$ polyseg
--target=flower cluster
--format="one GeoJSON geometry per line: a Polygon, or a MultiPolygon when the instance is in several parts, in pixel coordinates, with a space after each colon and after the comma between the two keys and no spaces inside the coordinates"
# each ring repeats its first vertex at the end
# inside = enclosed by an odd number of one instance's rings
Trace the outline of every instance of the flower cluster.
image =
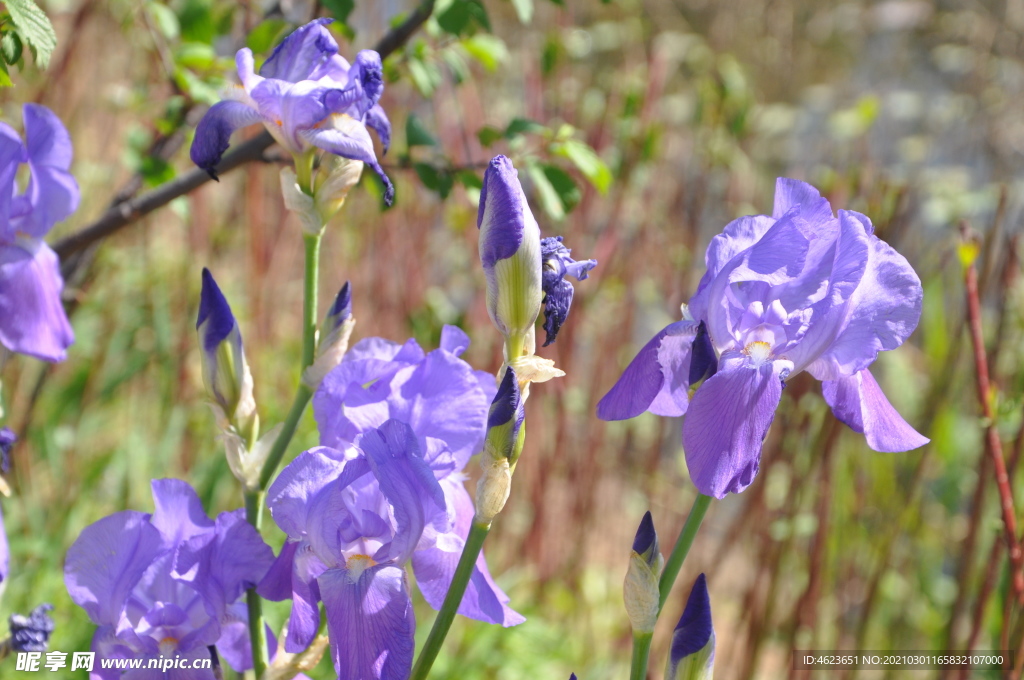
{"type": "MultiPolygon", "coordinates": [[[[482,447],[490,400],[495,392],[492,375],[475,371],[459,357],[469,344],[468,337],[456,327],[445,327],[439,349],[426,354],[413,339],[401,345],[378,338],[363,339],[353,347],[338,366],[325,377],[313,400],[322,445],[302,454],[286,467],[269,490],[267,502],[275,521],[290,537],[258,591],[271,600],[293,599],[285,651],[303,650],[314,638],[319,621],[318,602],[324,602],[335,667],[340,677],[406,677],[412,664],[414,620],[404,567],[410,563],[422,594],[430,605],[439,609],[450,584],[475,512],[461,473],[470,457],[482,447]]],[[[510,627],[524,619],[508,607],[508,597],[494,584],[481,555],[458,613],[477,619],[510,627]]]]}
{"type": "Polygon", "coordinates": [[[865,436],[870,447],[879,451],[907,451],[929,441],[907,424],[886,399],[868,368],[880,351],[896,349],[914,331],[921,313],[922,290],[919,278],[904,257],[874,235],[871,220],[859,213],[842,210],[835,217],[828,202],[810,185],[794,180],[778,179],[773,215],[746,216],[731,223],[711,241],[705,257],[707,269],[681,320],[664,328],[644,347],[598,406],[598,417],[609,421],[634,417],[647,410],[667,417],[684,415],[683,444],[691,477],[700,493],[718,498],[745,490],[758,471],[761,448],[787,379],[804,370],[823,382],[823,394],[837,418],[865,436]]]}
{"type": "MultiPolygon", "coordinates": [[[[244,517],[244,511],[224,512],[213,521],[207,516],[195,491],[183,480],[165,479],[151,482],[156,509],[152,515],[134,511],[123,511],[102,519],[87,527],[69,549],[65,565],[65,582],[72,600],[85,609],[92,621],[98,625],[91,648],[103,659],[150,659],[175,655],[183,659],[214,659],[214,667],[221,657],[235,670],[242,671],[252,667],[247,610],[240,596],[264,577],[273,560],[273,552],[244,517]]],[[[183,680],[215,680],[213,670],[194,670],[179,676],[183,680]]],[[[112,680],[119,677],[120,670],[95,668],[93,679],[112,680]]]]}
{"type": "Polygon", "coordinates": [[[386,153],[392,128],[379,102],[384,87],[381,57],[372,50],[362,50],[351,64],[338,54],[338,44],[326,28],[332,19],[318,19],[294,31],[279,45],[256,73],[252,51],[245,47],[236,54],[237,72],[243,86],[232,91],[233,98],[214,104],[199,123],[190,152],[192,161],[215,177],[215,168],[228,147],[231,134],[238,129],[261,122],[278,143],[298,157],[317,149],[367,164],[379,175],[386,188],[385,199],[390,205],[394,191],[393,186],[377,160],[367,127],[379,135],[386,153]]]}
{"type": "Polygon", "coordinates": [[[64,285],[57,256],[42,239],[56,223],[68,217],[77,209],[80,197],[78,185],[69,171],[72,158],[72,146],[67,130],[53,112],[40,104],[24,104],[23,111],[26,142],[7,124],[0,122],[0,345],[11,351],[30,355],[46,361],[63,361],[68,347],[74,342],[74,335],[62,306],[61,295],[64,285]],[[17,191],[16,176],[21,164],[28,164],[31,178],[24,192],[17,191]]]}

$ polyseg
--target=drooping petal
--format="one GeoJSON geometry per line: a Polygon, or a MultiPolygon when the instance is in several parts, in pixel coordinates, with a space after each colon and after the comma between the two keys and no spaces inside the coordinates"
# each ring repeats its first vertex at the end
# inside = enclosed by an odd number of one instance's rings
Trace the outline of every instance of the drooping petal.
{"type": "Polygon", "coordinates": [[[206,113],[198,124],[190,150],[190,159],[199,167],[216,179],[215,168],[230,145],[230,137],[237,130],[253,124],[264,122],[264,117],[257,110],[242,102],[228,100],[215,103],[206,113]]]}
{"type": "Polygon", "coordinates": [[[260,68],[260,75],[266,78],[274,78],[293,83],[310,78],[313,73],[338,53],[338,44],[326,27],[334,19],[326,18],[318,18],[295,30],[276,46],[271,55],[260,68]]]}
{"type": "Polygon", "coordinates": [[[763,440],[772,421],[782,393],[782,378],[793,365],[785,361],[767,361],[758,366],[738,351],[723,354],[718,372],[702,384],[692,399],[683,424],[683,444],[690,476],[700,493],[722,499],[727,493],[737,493],[749,486],[758,471],[763,440]]]}
{"type": "Polygon", "coordinates": [[[66,350],[74,341],[74,334],[61,303],[61,292],[64,285],[57,256],[44,242],[29,240],[20,240],[10,246],[0,245],[0,344],[12,351],[30,355],[46,361],[63,361],[66,357],[66,350]]]}
{"type": "MultiPolygon", "coordinates": [[[[241,673],[252,668],[252,657],[247,608],[244,601],[240,600],[231,605],[221,621],[221,634],[216,643],[216,650],[222,662],[226,661],[228,666],[241,673]]],[[[268,627],[268,647],[272,659],[276,646],[276,640],[268,627]]]]}
{"type": "Polygon", "coordinates": [[[376,132],[381,142],[383,149],[383,154],[386,154],[389,150],[392,132],[392,127],[384,109],[378,104],[376,104],[366,112],[365,124],[376,132]]]}
{"type": "Polygon", "coordinates": [[[419,541],[425,526],[439,512],[443,513],[446,509],[444,494],[433,473],[421,454],[415,433],[407,423],[392,419],[386,422],[378,429],[366,432],[357,443],[358,448],[365,454],[382,493],[392,508],[397,528],[389,550],[389,556],[399,563],[405,562],[419,541]]]}
{"type": "Polygon", "coordinates": [[[404,572],[401,568],[386,563],[369,567],[360,573],[344,568],[325,571],[318,580],[327,615],[328,628],[335,670],[339,678],[366,680],[407,680],[411,670],[415,640],[415,619],[404,572]]]}
{"type": "Polygon", "coordinates": [[[870,365],[881,351],[894,349],[903,343],[915,329],[920,318],[923,292],[919,277],[905,258],[890,246],[873,235],[871,224],[867,217],[851,211],[840,211],[840,219],[861,221],[869,237],[870,246],[867,266],[860,282],[849,301],[849,310],[845,327],[819,361],[809,370],[820,379],[833,379],[854,374],[870,365]]]}
{"type": "Polygon", "coordinates": [[[16,190],[15,183],[16,175],[20,164],[28,161],[27,151],[19,135],[8,124],[0,122],[0,243],[14,241],[16,234],[16,230],[11,222],[12,202],[16,190]]]}
{"type": "Polygon", "coordinates": [[[869,446],[875,451],[886,452],[899,452],[908,451],[922,446],[930,441],[908,424],[890,403],[868,369],[864,369],[851,376],[821,382],[825,399],[838,419],[857,432],[864,433],[869,446]]]}
{"type": "Polygon", "coordinates": [[[374,150],[372,141],[365,127],[352,117],[342,114],[335,114],[328,117],[328,122],[321,127],[299,131],[299,136],[314,146],[343,157],[364,162],[378,174],[385,186],[384,200],[387,205],[391,205],[394,197],[394,186],[378,162],[374,150]]]}
{"type": "Polygon", "coordinates": [[[68,550],[64,567],[65,583],[72,600],[84,608],[95,624],[116,624],[129,594],[155,559],[163,552],[164,547],[160,532],[149,523],[149,515],[132,511],[123,511],[102,519],[86,527],[68,550]]]}
{"type": "Polygon", "coordinates": [[[687,408],[692,344],[697,335],[699,322],[683,320],[672,324],[663,329],[642,348],[613,387],[598,403],[597,414],[603,420],[622,420],[635,417],[650,409],[659,415],[676,416],[684,414],[687,408]]]}
{"type": "Polygon", "coordinates": [[[16,224],[17,230],[35,238],[42,238],[55,224],[71,215],[78,207],[80,196],[78,184],[69,172],[72,159],[72,146],[70,136],[60,119],[49,109],[41,105],[28,103],[23,106],[27,152],[31,175],[26,194],[27,202],[31,209],[27,214],[19,215],[16,224]]]}
{"type": "Polygon", "coordinates": [[[150,482],[154,500],[155,510],[150,523],[160,532],[167,546],[176,546],[197,535],[212,533],[215,523],[208,517],[196,492],[187,482],[179,479],[155,479],[150,482]]]}
{"type": "MultiPolygon", "coordinates": [[[[461,474],[441,480],[441,485],[444,490],[450,513],[453,517],[453,526],[451,531],[437,535],[428,547],[416,550],[412,555],[412,564],[418,588],[430,606],[439,611],[449,588],[475,513],[472,500],[460,479],[461,474]]],[[[463,616],[508,627],[522,623],[526,619],[508,606],[509,598],[495,583],[489,572],[484,556],[481,552],[457,612],[463,616]]]]}

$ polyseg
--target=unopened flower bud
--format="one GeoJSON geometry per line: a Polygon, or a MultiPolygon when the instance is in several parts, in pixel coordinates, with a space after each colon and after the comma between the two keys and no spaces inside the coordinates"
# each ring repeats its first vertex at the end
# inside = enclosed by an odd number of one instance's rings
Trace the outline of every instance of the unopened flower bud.
{"type": "Polygon", "coordinates": [[[232,473],[242,484],[246,492],[255,492],[259,490],[259,480],[263,466],[275,442],[283,427],[283,423],[279,423],[273,428],[262,435],[251,447],[247,447],[240,435],[233,428],[223,431],[222,438],[224,443],[227,462],[232,473]]]}
{"type": "Polygon", "coordinates": [[[494,459],[504,458],[513,463],[519,437],[525,417],[525,405],[521,397],[519,382],[515,371],[512,367],[508,367],[490,407],[485,444],[486,455],[494,459]]]}
{"type": "Polygon", "coordinates": [[[660,596],[659,583],[664,561],[658,549],[658,541],[650,512],[646,512],[637,531],[624,584],[624,602],[634,633],[652,633],[658,618],[660,607],[660,596]]]}
{"type": "Polygon", "coordinates": [[[203,282],[197,326],[200,341],[204,382],[210,396],[222,412],[224,419],[230,424],[243,431],[251,429],[255,416],[252,379],[244,354],[241,334],[230,307],[209,271],[203,268],[203,282]]]}
{"type": "Polygon", "coordinates": [[[352,300],[350,283],[346,282],[335,298],[321,326],[316,359],[312,365],[307,368],[303,375],[304,382],[311,390],[316,390],[326,375],[340,364],[348,348],[350,337],[356,321],[352,316],[352,300]]]}
{"type": "Polygon", "coordinates": [[[666,680],[712,680],[715,654],[715,636],[712,622],[710,604],[705,575],[701,573],[696,580],[689,596],[686,606],[673,635],[668,666],[666,673],[666,680]]]}
{"type": "Polygon", "coordinates": [[[479,252],[487,280],[487,308],[492,321],[508,342],[516,346],[515,353],[520,353],[526,337],[533,334],[542,299],[542,265],[539,227],[528,205],[515,169],[507,156],[497,156],[491,162],[485,174],[481,191],[478,216],[479,240],[479,252]]]}

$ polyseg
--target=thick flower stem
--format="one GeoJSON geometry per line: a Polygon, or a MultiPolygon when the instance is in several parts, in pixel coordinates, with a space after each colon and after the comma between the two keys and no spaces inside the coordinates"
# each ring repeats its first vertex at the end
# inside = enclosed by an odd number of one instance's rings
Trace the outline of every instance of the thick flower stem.
{"type": "Polygon", "coordinates": [[[427,640],[422,649],[412,671],[411,680],[425,680],[438,654],[463,598],[466,589],[484,542],[490,530],[490,524],[484,525],[474,521],[472,525],[446,597],[429,633],[427,640]]]}
{"type": "MultiPolygon", "coordinates": [[[[252,651],[253,667],[256,678],[261,678],[269,663],[267,639],[262,607],[262,600],[254,587],[246,590],[250,640],[252,651]]],[[[258,529],[262,513],[262,500],[263,494],[259,492],[246,492],[245,497],[246,516],[248,522],[258,529]]]]}
{"type": "Polygon", "coordinates": [[[685,524],[665,565],[659,584],[660,599],[659,610],[663,609],[685,559],[713,498],[702,494],[698,494],[693,504],[685,524]]]}
{"type": "Polygon", "coordinates": [[[635,633],[633,637],[632,657],[630,675],[630,680],[645,680],[647,673],[648,663],[650,648],[652,643],[653,633],[635,633]]]}

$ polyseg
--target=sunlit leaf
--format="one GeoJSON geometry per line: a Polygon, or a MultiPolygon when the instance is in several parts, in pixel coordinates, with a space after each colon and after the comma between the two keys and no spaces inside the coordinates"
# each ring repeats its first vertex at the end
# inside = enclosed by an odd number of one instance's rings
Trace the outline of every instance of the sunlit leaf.
{"type": "Polygon", "coordinates": [[[33,0],[5,0],[5,4],[20,35],[33,48],[37,65],[42,68],[46,68],[57,43],[57,38],[51,22],[47,16],[33,0]]]}

